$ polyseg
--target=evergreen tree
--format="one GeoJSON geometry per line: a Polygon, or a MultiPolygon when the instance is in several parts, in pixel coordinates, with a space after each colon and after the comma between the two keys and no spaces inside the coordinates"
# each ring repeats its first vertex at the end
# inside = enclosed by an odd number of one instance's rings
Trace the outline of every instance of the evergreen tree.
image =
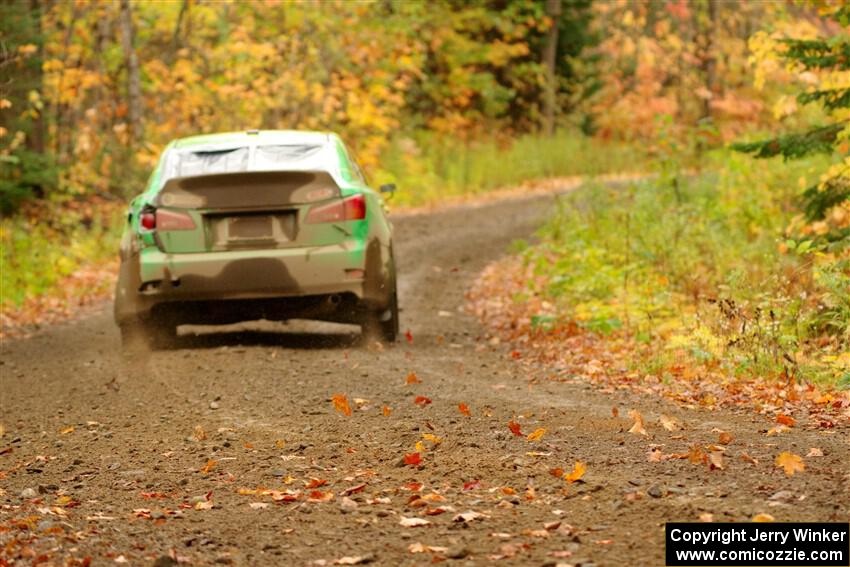
{"type": "MultiPolygon", "coordinates": [[[[785,159],[794,159],[816,153],[842,153],[842,162],[830,168],[817,184],[808,188],[802,195],[805,214],[810,223],[823,220],[831,208],[850,199],[850,158],[847,150],[850,134],[850,87],[840,86],[832,88],[811,89],[801,93],[796,97],[800,104],[819,103],[833,119],[831,123],[815,127],[805,132],[793,133],[755,142],[732,144],[733,149],[750,154],[757,158],[767,158],[781,155],[785,159]]],[[[844,30],[834,36],[817,39],[786,39],[781,42],[784,48],[783,57],[810,72],[850,72],[850,6],[839,6],[826,15],[841,24],[844,30]]],[[[850,239],[850,229],[844,228],[824,235],[834,248],[844,248],[850,239]]]]}

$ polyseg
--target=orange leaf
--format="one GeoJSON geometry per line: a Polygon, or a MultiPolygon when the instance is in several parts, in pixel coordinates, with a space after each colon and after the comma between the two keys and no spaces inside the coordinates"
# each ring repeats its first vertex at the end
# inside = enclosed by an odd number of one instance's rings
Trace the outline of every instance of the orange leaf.
{"type": "Polygon", "coordinates": [[[792,427],[796,425],[796,421],[793,417],[783,414],[778,414],[776,418],[776,422],[785,426],[792,427]]]}
{"type": "Polygon", "coordinates": [[[417,396],[414,401],[414,403],[423,407],[427,405],[432,403],[432,400],[424,396],[417,396]]]}
{"type": "Polygon", "coordinates": [[[407,375],[406,380],[406,384],[412,384],[421,383],[421,380],[419,380],[415,372],[413,371],[412,371],[407,375]]]}
{"type": "Polygon", "coordinates": [[[782,452],[777,457],[775,461],[775,466],[784,469],[786,475],[791,476],[796,472],[801,472],[805,470],[805,464],[800,456],[789,452],[782,452]]]}
{"type": "Polygon", "coordinates": [[[392,409],[388,406],[385,405],[383,408],[382,412],[384,416],[388,416],[392,413],[392,409]]]}
{"type": "Polygon", "coordinates": [[[406,330],[404,334],[408,344],[412,344],[413,342],[413,336],[410,330],[406,330]]]}
{"type": "Polygon", "coordinates": [[[206,464],[200,471],[201,473],[206,474],[210,472],[215,466],[217,463],[217,461],[210,459],[206,464]]]}
{"type": "Polygon", "coordinates": [[[308,500],[314,502],[324,502],[328,501],[333,500],[335,496],[332,491],[324,492],[317,490],[315,490],[310,492],[308,496],[308,500]]]}
{"type": "Polygon", "coordinates": [[[405,465],[418,466],[422,461],[420,453],[416,452],[414,453],[405,455],[403,460],[405,465]]]}
{"type": "Polygon", "coordinates": [[[461,413],[466,416],[470,416],[471,414],[470,409],[468,405],[464,403],[458,403],[458,408],[460,412],[461,413]]]}
{"type": "Polygon", "coordinates": [[[342,415],[351,416],[352,412],[347,397],[343,394],[337,394],[332,397],[333,404],[337,412],[344,414],[342,415]]]}
{"type": "Polygon", "coordinates": [[[552,476],[557,477],[563,477],[564,475],[564,471],[562,468],[558,467],[557,468],[553,468],[549,470],[549,472],[552,476]]]}
{"type": "Polygon", "coordinates": [[[508,423],[508,427],[513,434],[517,436],[523,436],[523,433],[521,432],[521,428],[520,424],[512,420],[511,419],[508,423]]]}
{"type": "Polygon", "coordinates": [[[536,441],[540,439],[546,432],[546,428],[539,428],[526,436],[529,441],[536,441]]]}
{"type": "Polygon", "coordinates": [[[563,478],[569,483],[572,483],[580,480],[586,471],[586,464],[580,461],[576,461],[573,470],[569,474],[564,474],[563,478]]]}
{"type": "Polygon", "coordinates": [[[309,489],[313,489],[318,488],[327,484],[328,484],[328,481],[324,479],[312,478],[305,484],[305,488],[309,489]]]}
{"type": "Polygon", "coordinates": [[[723,445],[727,445],[731,443],[733,439],[733,437],[730,433],[726,432],[722,432],[719,434],[719,438],[718,440],[719,444],[723,445]]]}

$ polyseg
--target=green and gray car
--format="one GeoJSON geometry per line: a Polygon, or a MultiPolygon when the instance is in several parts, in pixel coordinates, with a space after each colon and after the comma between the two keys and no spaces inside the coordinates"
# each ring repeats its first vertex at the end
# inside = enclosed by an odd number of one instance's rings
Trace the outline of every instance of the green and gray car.
{"type": "MultiPolygon", "coordinates": [[[[386,341],[394,341],[398,332],[398,304],[391,229],[381,194],[371,189],[340,138],[333,133],[292,131],[251,131],[200,136],[172,141],[164,151],[145,191],[131,201],[120,249],[121,267],[115,295],[114,314],[125,345],[145,344],[150,346],[168,344],[181,324],[224,324],[256,320],[312,319],[357,324],[386,341]]],[[[394,186],[382,186],[381,192],[394,191],[394,186]]]]}

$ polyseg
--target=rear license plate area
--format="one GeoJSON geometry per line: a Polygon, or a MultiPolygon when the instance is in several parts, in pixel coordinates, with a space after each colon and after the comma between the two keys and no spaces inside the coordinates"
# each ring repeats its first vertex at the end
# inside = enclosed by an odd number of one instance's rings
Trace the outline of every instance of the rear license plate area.
{"type": "Polygon", "coordinates": [[[241,215],[243,216],[229,217],[226,218],[227,236],[228,241],[261,240],[270,240],[274,238],[274,234],[273,217],[268,215],[241,215]]]}

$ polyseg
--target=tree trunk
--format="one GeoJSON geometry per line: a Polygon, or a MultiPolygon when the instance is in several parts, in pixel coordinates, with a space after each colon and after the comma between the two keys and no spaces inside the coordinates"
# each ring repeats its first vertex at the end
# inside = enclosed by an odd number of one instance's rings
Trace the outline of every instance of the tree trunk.
{"type": "Polygon", "coordinates": [[[141,92],[139,62],[134,47],[134,34],[131,10],[129,0],[120,0],[120,21],[122,41],[122,47],[124,52],[127,72],[128,116],[131,142],[136,143],[142,138],[141,111],[141,92]]]}
{"type": "Polygon", "coordinates": [[[543,101],[544,105],[543,128],[545,135],[550,136],[554,134],[555,127],[556,93],[557,87],[556,64],[559,24],[559,19],[561,12],[561,0],[546,0],[546,14],[553,21],[547,34],[543,55],[543,63],[546,75],[546,81],[543,101]]]}
{"type": "MultiPolygon", "coordinates": [[[[707,24],[703,31],[703,45],[702,62],[704,81],[704,87],[708,93],[714,94],[716,61],[714,51],[714,35],[717,23],[718,8],[716,0],[707,0],[707,7],[708,11],[707,24]]],[[[703,109],[702,118],[707,119],[711,118],[711,100],[707,95],[703,100],[703,109]]]]}

